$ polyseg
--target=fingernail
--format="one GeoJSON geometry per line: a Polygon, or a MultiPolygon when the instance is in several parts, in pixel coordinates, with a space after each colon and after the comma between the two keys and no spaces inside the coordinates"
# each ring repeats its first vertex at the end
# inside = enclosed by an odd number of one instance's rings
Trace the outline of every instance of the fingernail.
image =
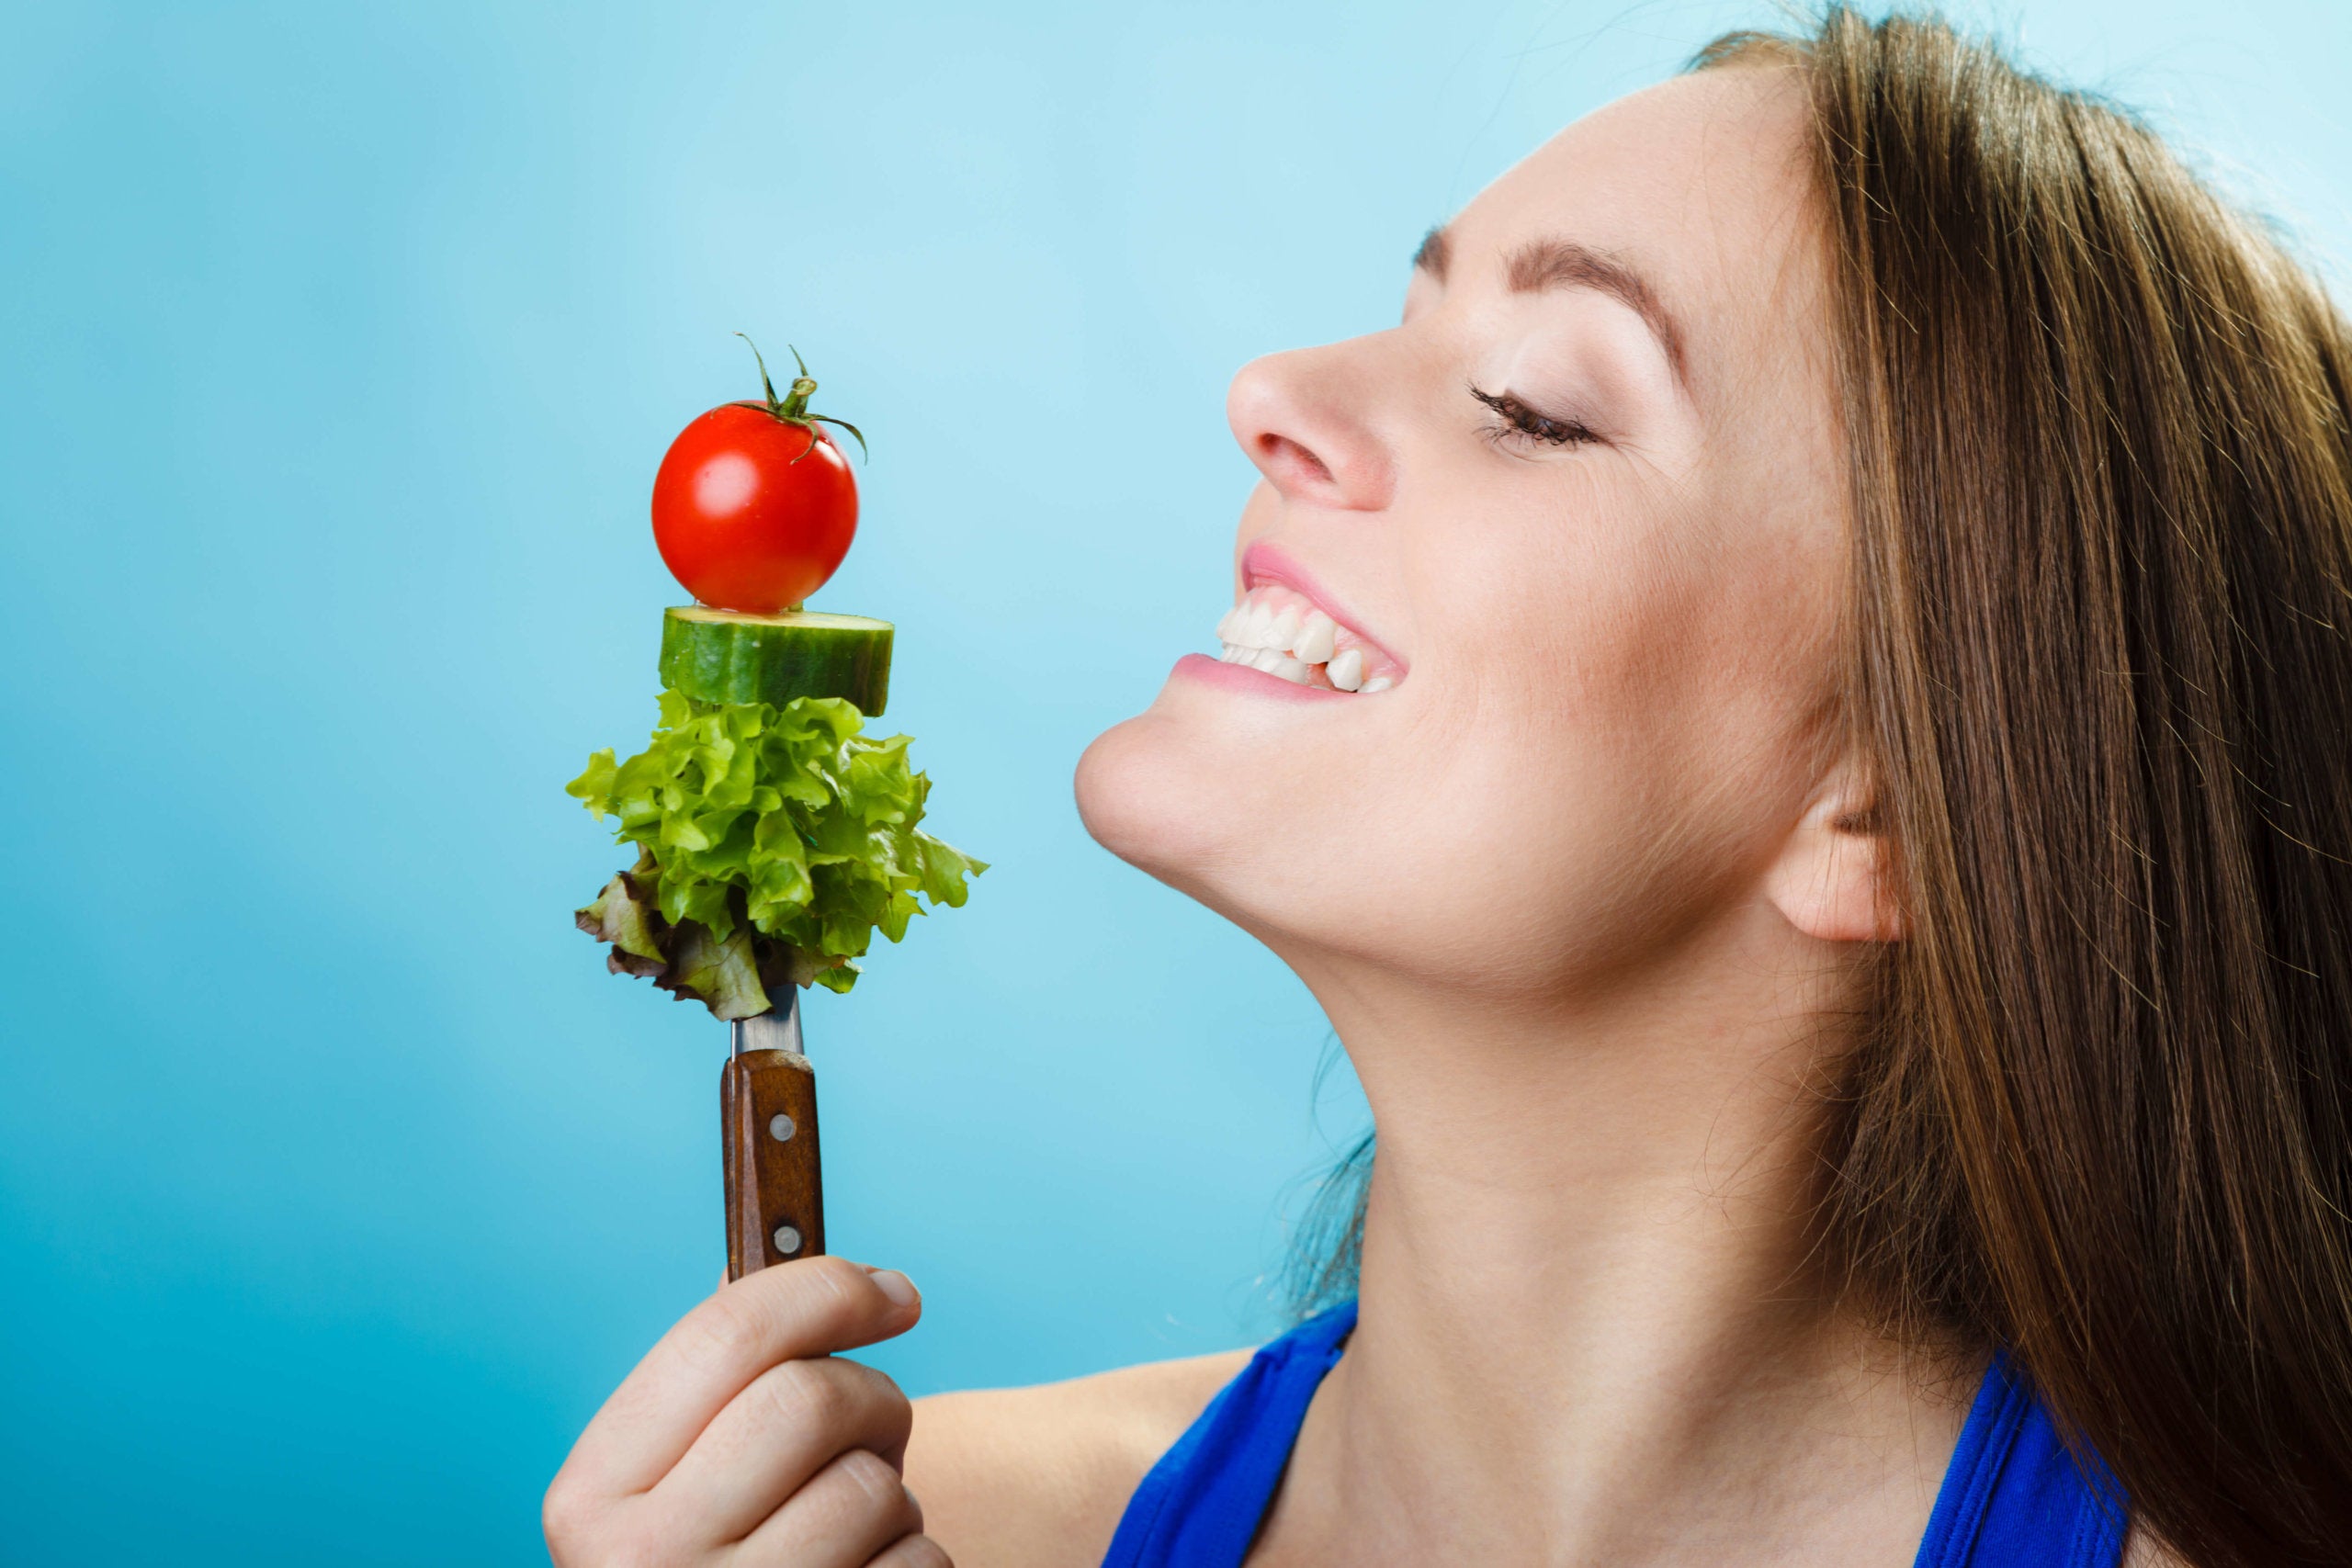
{"type": "Polygon", "coordinates": [[[902,1308],[913,1305],[918,1298],[917,1292],[910,1280],[901,1272],[890,1269],[880,1269],[871,1272],[870,1280],[895,1305],[902,1308]]]}

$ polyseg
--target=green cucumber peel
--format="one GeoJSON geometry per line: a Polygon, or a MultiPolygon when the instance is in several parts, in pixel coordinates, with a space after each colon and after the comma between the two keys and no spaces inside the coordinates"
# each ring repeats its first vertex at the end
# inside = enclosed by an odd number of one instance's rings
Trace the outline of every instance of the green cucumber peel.
{"type": "Polygon", "coordinates": [[[907,735],[877,740],[863,735],[864,716],[846,699],[805,697],[778,705],[711,703],[665,689],[659,722],[646,749],[624,761],[601,750],[565,790],[595,814],[616,819],[616,840],[639,846],[639,860],[575,915],[580,928],[609,944],[608,968],[644,976],[730,1021],[769,1010],[768,989],[788,983],[850,991],[876,930],[895,943],[926,906],[961,907],[981,863],[921,829],[931,781],[909,765],[907,735]]]}
{"type": "Polygon", "coordinates": [[[868,718],[881,716],[887,703],[894,633],[891,623],[865,617],[797,609],[765,616],[695,604],[670,607],[664,614],[658,670],[664,684],[699,701],[721,704],[769,703],[780,706],[800,696],[845,698],[868,718]]]}

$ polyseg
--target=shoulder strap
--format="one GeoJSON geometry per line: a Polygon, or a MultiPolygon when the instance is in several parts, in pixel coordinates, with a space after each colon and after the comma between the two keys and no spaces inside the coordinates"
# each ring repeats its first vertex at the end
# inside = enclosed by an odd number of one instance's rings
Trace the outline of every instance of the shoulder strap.
{"type": "Polygon", "coordinates": [[[2089,1473],[2067,1448],[2052,1419],[2003,1354],[1996,1354],[1985,1375],[1947,1470],[1915,1568],[2120,1568],[2127,1516],[2120,1488],[2095,1456],[2088,1457],[2089,1473]]]}
{"type": "Polygon", "coordinates": [[[1128,1503],[1103,1568],[1239,1568],[1278,1483],[1314,1393],[1340,1355],[1356,1318],[1352,1301],[1315,1317],[1262,1348],[1145,1478],[1128,1503]]]}

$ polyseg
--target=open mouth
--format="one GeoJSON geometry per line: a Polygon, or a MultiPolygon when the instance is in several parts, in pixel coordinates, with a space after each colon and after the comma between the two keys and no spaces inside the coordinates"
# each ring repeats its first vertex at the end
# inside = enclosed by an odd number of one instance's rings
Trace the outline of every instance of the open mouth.
{"type": "Polygon", "coordinates": [[[1402,664],[1363,633],[1339,620],[1306,593],[1283,582],[1254,581],[1241,600],[1219,620],[1216,632],[1222,644],[1221,661],[1242,664],[1295,684],[1371,696],[1392,689],[1405,673],[1402,664]]]}

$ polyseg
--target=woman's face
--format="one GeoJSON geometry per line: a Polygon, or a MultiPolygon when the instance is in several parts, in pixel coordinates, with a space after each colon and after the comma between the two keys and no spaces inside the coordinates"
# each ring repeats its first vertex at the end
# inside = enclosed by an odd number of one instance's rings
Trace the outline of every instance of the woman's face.
{"type": "Polygon", "coordinates": [[[1681,78],[1613,104],[1571,127],[1487,189],[1421,251],[1396,328],[1255,361],[1238,375],[1228,400],[1233,432],[1262,475],[1239,520],[1235,605],[1203,605],[1203,636],[1218,624],[1231,657],[1187,654],[1148,711],[1101,736],[1080,761],[1078,801],[1091,831],[1113,852],[1235,919],[1303,969],[1351,959],[1479,989],[1555,995],[1600,983],[1747,905],[1823,776],[1815,737],[1832,674],[1846,510],[1826,346],[1826,275],[1805,161],[1806,105],[1793,74],[1732,69],[1681,78]]]}

